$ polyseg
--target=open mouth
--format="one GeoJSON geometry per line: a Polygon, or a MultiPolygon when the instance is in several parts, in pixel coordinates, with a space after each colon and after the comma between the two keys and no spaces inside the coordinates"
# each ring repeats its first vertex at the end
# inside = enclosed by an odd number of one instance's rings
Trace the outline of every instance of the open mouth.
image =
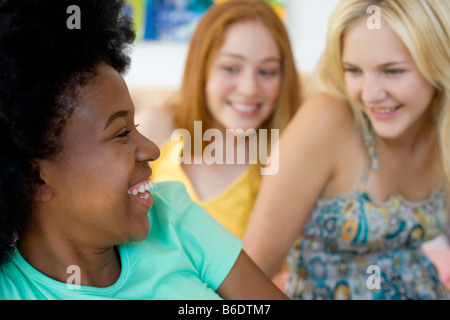
{"type": "Polygon", "coordinates": [[[136,184],[128,189],[128,194],[134,198],[137,201],[143,205],[147,208],[151,207],[153,203],[153,199],[151,195],[150,190],[153,189],[153,185],[150,179],[150,178],[136,184]]]}
{"type": "Polygon", "coordinates": [[[231,102],[227,101],[226,104],[239,114],[243,116],[252,116],[258,113],[262,106],[262,104],[260,103],[255,103],[231,102]]]}
{"type": "Polygon", "coordinates": [[[399,105],[395,107],[373,107],[369,108],[373,116],[379,119],[388,119],[394,117],[399,111],[403,106],[404,105],[399,105]]]}

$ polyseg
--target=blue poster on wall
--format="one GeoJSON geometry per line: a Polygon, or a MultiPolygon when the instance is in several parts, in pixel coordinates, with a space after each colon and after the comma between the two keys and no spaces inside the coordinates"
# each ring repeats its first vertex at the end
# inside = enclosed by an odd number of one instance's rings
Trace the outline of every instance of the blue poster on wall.
{"type": "Polygon", "coordinates": [[[148,0],[146,10],[146,22],[150,22],[145,25],[144,39],[153,40],[184,41],[188,41],[198,22],[206,10],[213,4],[213,0],[148,0]]]}
{"type": "MultiPolygon", "coordinates": [[[[127,0],[127,12],[133,19],[137,35],[137,40],[160,41],[177,41],[188,42],[198,23],[201,18],[211,5],[222,2],[227,0],[127,0]]],[[[264,0],[271,5],[280,17],[284,16],[284,0],[264,0]]]]}

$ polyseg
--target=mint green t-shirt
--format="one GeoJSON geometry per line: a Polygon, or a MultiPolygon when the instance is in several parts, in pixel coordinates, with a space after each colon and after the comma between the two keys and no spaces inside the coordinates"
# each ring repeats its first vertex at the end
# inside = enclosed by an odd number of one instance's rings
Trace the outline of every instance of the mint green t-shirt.
{"type": "MultiPolygon", "coordinates": [[[[121,273],[118,279],[113,285],[103,288],[85,286],[75,287],[72,278],[68,284],[48,277],[37,270],[26,261],[15,246],[9,258],[0,268],[0,299],[165,299],[221,299],[215,292],[231,270],[242,248],[242,241],[230,233],[199,206],[190,199],[183,184],[176,182],[155,183],[152,192],[154,204],[149,212],[150,226],[149,236],[146,240],[118,246],[121,262],[121,273]]],[[[71,269],[68,274],[68,279],[73,274],[71,269]]],[[[83,278],[83,269],[79,275],[83,278]]]]}

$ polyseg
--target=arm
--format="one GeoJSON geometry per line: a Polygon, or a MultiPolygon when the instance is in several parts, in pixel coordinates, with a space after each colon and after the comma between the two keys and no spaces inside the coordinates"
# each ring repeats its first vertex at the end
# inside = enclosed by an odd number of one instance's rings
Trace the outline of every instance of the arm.
{"type": "Polygon", "coordinates": [[[318,94],[312,96],[302,105],[280,138],[279,147],[279,170],[277,174],[264,176],[262,183],[244,238],[244,249],[260,268],[270,277],[274,276],[293,243],[300,236],[304,224],[308,218],[317,198],[321,196],[329,182],[333,177],[336,159],[339,152],[340,137],[345,130],[345,124],[353,124],[353,119],[347,106],[325,94],[318,94]]]}
{"type": "Polygon", "coordinates": [[[228,275],[216,291],[223,299],[242,300],[286,300],[288,299],[257,266],[248,256],[243,250],[241,252],[233,267],[228,275]]]}

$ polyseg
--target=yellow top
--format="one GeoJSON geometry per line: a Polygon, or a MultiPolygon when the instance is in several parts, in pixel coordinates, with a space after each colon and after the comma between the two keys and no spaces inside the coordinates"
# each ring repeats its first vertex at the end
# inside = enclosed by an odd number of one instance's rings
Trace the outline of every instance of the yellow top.
{"type": "Polygon", "coordinates": [[[191,182],[181,166],[181,164],[174,163],[171,158],[172,149],[181,142],[178,141],[170,141],[162,148],[160,158],[151,164],[152,170],[152,182],[171,181],[180,181],[184,184],[193,201],[198,203],[210,214],[226,228],[235,235],[242,239],[244,235],[245,229],[251,213],[257,194],[260,185],[261,179],[257,165],[253,165],[239,176],[231,185],[218,195],[212,198],[205,200],[200,200],[191,182]]]}

